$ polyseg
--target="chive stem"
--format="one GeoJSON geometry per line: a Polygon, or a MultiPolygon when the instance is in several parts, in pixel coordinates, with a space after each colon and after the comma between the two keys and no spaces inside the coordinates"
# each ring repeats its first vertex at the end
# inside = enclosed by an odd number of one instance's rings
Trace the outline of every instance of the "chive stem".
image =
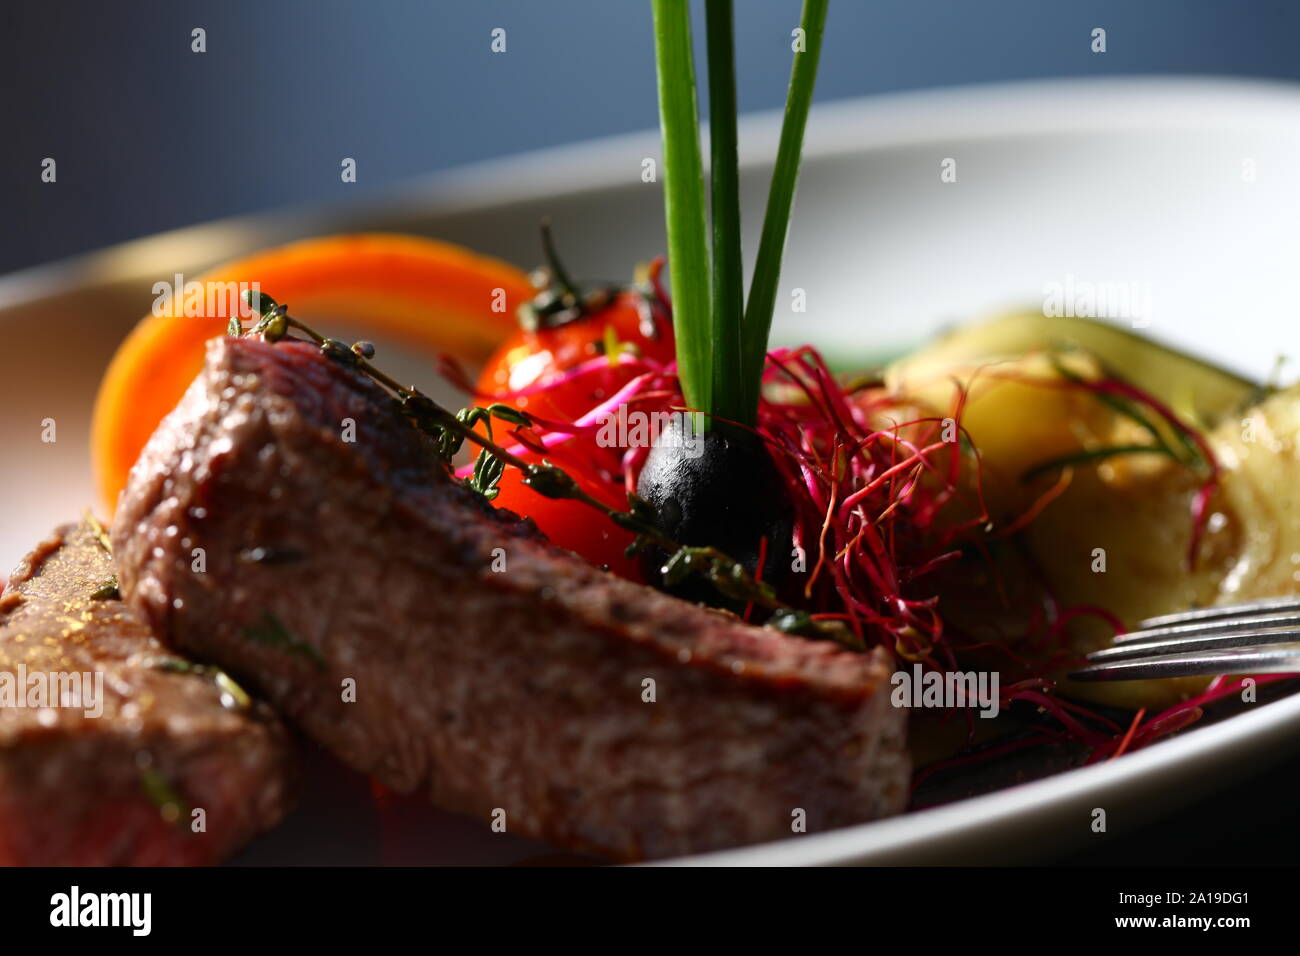
{"type": "Polygon", "coordinates": [[[714,330],[712,326],[710,279],[705,199],[688,0],[652,0],[661,133],[663,142],[665,218],[679,375],[686,404],[704,413],[712,410],[712,374],[714,330]]]}
{"type": "Polygon", "coordinates": [[[753,410],[745,407],[744,361],[742,339],[743,293],[738,172],[737,107],[732,0],[705,0],[708,60],[713,273],[712,280],[713,334],[712,412],[720,418],[746,425],[754,425],[753,410]]]}
{"type": "Polygon", "coordinates": [[[793,202],[807,117],[810,109],[822,43],[828,0],[805,0],[800,23],[804,45],[802,51],[795,51],[777,157],[772,178],[759,248],[744,317],[744,366],[742,378],[746,389],[744,421],[756,415],[782,259],[793,202]]]}

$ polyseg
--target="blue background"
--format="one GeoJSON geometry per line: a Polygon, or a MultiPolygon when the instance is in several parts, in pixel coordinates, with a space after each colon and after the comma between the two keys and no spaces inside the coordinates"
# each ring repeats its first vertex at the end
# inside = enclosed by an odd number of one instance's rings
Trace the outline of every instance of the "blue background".
{"type": "MultiPolygon", "coordinates": [[[[0,272],[206,219],[319,199],[356,198],[414,175],[472,161],[653,126],[657,121],[648,0],[374,0],[268,0],[96,2],[6,0],[0,14],[0,272]],[[338,164],[345,155],[358,159],[358,183],[341,184],[338,164]],[[40,161],[49,155],[58,161],[58,185],[40,183],[40,161]],[[190,30],[199,25],[207,30],[207,53],[191,53],[190,30]],[[490,31],[507,29],[507,53],[490,52],[490,31]]],[[[1112,74],[1221,74],[1300,79],[1300,4],[1283,0],[832,0],[818,100],[906,89],[1036,77],[1112,74]],[[1090,53],[1090,31],[1098,25],[1108,30],[1106,55],[1090,53]]],[[[782,104],[798,0],[736,0],[741,110],[771,109],[782,104]]]]}

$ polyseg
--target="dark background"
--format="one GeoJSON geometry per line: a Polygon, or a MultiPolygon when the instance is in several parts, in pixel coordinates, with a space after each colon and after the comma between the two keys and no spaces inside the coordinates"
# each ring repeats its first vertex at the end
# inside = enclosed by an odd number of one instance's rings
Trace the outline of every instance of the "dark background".
{"type": "MultiPolygon", "coordinates": [[[[354,2],[294,0],[88,2],[5,0],[0,19],[0,273],[202,220],[297,203],[364,196],[418,174],[492,157],[655,126],[657,122],[648,0],[447,0],[354,2]],[[358,184],[341,184],[338,163],[345,155],[358,159],[358,184]],[[39,182],[42,158],[58,160],[58,189],[39,182]],[[207,53],[192,54],[190,30],[199,25],[207,30],[207,53]],[[490,30],[507,29],[507,53],[489,52],[490,30]]],[[[1300,80],[1300,3],[1277,0],[986,0],[835,0],[817,89],[819,101],[895,90],[1041,77],[1111,74],[1215,74],[1300,80]],[[1098,25],[1107,29],[1108,53],[1089,53],[1089,31],[1098,25]]],[[[1220,793],[1135,834],[1112,834],[1084,853],[1066,856],[1041,847],[1045,863],[1292,863],[1300,850],[1293,757],[1220,793]]],[[[784,97],[790,30],[797,22],[797,0],[736,0],[741,110],[778,108],[784,97]]]]}
{"type": "MultiPolygon", "coordinates": [[[[58,0],[5,0],[0,7],[0,213],[0,273],[142,235],[223,216],[315,200],[362,196],[414,175],[481,159],[655,126],[657,119],[648,0],[58,0]],[[58,162],[58,189],[40,182],[40,162],[47,156],[58,162]],[[340,183],[340,159],[358,159],[358,183],[340,183]],[[192,54],[190,32],[197,25],[207,30],[207,53],[192,54]],[[489,52],[490,31],[507,29],[507,53],[489,52]]],[[[1300,79],[1300,3],[1283,0],[834,0],[816,94],[821,101],[886,91],[1026,78],[1108,74],[1217,74],[1300,79]],[[1099,25],[1107,29],[1107,53],[1092,55],[1089,32],[1099,25]]],[[[790,29],[797,24],[799,0],[738,0],[736,32],[741,110],[779,108],[787,79],[790,29]]]]}

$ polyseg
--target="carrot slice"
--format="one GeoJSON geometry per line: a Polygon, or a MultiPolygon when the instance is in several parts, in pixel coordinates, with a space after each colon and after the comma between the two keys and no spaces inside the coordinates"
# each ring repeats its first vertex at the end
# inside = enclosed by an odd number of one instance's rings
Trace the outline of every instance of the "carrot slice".
{"type": "Polygon", "coordinates": [[[172,409],[201,368],[206,341],[225,332],[234,294],[218,283],[254,284],[308,322],[320,319],[395,339],[432,353],[445,352],[469,363],[483,360],[516,328],[515,309],[534,293],[526,274],[513,266],[440,241],[394,234],[357,234],[311,239],[259,252],[216,269],[197,280],[204,294],[159,300],[159,306],[139,323],[117,349],[100,386],[93,412],[91,450],[96,481],[103,504],[111,513],[129,470],[162,418],[172,409]]]}

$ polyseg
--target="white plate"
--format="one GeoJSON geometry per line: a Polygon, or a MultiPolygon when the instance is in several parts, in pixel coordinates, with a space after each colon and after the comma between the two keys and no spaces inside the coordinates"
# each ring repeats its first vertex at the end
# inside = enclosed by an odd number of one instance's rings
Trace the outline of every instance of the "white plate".
{"type": "MultiPolygon", "coordinates": [[[[1300,147],[1300,93],[1292,86],[1236,81],[1106,79],[934,91],[823,105],[814,110],[774,332],[780,342],[812,341],[829,351],[870,356],[912,344],[942,325],[1012,305],[1040,305],[1050,283],[1126,283],[1151,297],[1147,332],[1263,379],[1279,353],[1296,354],[1298,301],[1288,282],[1300,257],[1300,180],[1292,172],[1300,147]],[[941,163],[956,160],[956,182],[941,181],[941,163]],[[807,312],[792,311],[795,289],[803,290],[807,312]]],[[[43,533],[93,502],[85,448],[93,389],[114,345],[152,301],[152,284],[279,241],[346,229],[397,229],[439,236],[527,265],[539,260],[536,223],[550,215],[572,271],[589,277],[618,278],[662,248],[660,186],[641,182],[642,159],[659,156],[658,134],[650,132],[518,157],[440,175],[363,204],[230,220],[170,233],[0,280],[0,440],[6,452],[0,463],[0,564],[10,565],[43,533]],[[40,441],[44,418],[57,421],[58,442],[40,441]]],[[[1146,816],[1291,748],[1300,737],[1300,696],[1294,696],[1111,762],[902,818],[705,857],[712,863],[990,862],[1032,858],[1087,839],[1117,838],[1146,816]],[[1094,807],[1108,810],[1109,835],[1091,833],[1094,807]]],[[[250,862],[377,859],[372,824],[348,829],[317,798],[282,832],[249,852],[250,862]]],[[[509,861],[538,848],[482,836],[469,822],[429,813],[404,861],[509,861]]],[[[759,115],[742,125],[742,196],[749,253],[755,244],[780,117],[759,115]]],[[[336,804],[362,813],[355,782],[337,784],[336,804]]]]}

